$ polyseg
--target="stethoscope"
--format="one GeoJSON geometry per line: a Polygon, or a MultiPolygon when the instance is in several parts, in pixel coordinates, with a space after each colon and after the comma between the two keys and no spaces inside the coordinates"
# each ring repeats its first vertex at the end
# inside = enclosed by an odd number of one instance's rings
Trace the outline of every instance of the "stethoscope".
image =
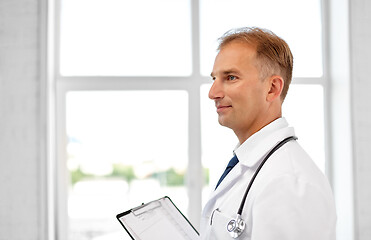
{"type": "Polygon", "coordinates": [[[293,136],[289,136],[291,137],[286,138],[277,144],[266,156],[260,164],[254,174],[245,192],[239,207],[236,218],[229,221],[227,225],[227,229],[230,234],[232,238],[236,238],[240,236],[245,229],[246,225],[244,220],[241,217],[243,209],[247,196],[252,185],[257,175],[265,163],[272,154],[281,147],[288,142],[293,140],[297,140],[297,137],[293,136]]]}

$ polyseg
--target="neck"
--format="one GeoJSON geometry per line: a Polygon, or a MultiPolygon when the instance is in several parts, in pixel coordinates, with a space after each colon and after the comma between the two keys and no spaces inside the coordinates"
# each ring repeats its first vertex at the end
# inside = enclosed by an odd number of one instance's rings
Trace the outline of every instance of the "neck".
{"type": "Polygon", "coordinates": [[[259,131],[263,128],[268,125],[272,122],[282,117],[281,109],[278,110],[280,111],[275,114],[270,116],[263,119],[258,120],[251,126],[247,129],[243,129],[234,130],[235,135],[236,135],[239,140],[240,145],[241,144],[243,143],[254,134],[259,131]]]}

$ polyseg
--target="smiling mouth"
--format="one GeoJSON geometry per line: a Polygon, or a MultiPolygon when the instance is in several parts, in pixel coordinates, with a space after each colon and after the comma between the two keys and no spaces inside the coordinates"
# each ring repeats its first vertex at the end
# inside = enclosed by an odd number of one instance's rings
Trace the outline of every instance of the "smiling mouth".
{"type": "Polygon", "coordinates": [[[217,109],[218,114],[219,113],[224,111],[232,107],[233,106],[228,105],[226,106],[218,106],[217,109]]]}

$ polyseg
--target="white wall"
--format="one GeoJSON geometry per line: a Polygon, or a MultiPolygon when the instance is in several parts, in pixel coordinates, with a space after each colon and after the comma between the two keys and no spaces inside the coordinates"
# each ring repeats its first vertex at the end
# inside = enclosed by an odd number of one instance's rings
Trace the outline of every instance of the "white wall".
{"type": "Polygon", "coordinates": [[[356,224],[355,231],[357,240],[367,240],[371,238],[371,157],[370,159],[371,150],[371,78],[371,1],[365,0],[352,0],[350,6],[350,47],[352,95],[353,138],[354,160],[353,164],[354,172],[355,196],[355,216],[356,224]]]}
{"type": "Polygon", "coordinates": [[[41,117],[43,110],[41,106],[40,54],[39,17],[39,0],[0,0],[0,7],[0,238],[5,240],[14,239],[42,239],[43,229],[43,217],[42,198],[41,166],[43,155],[43,136],[41,127],[44,121],[41,117]]]}

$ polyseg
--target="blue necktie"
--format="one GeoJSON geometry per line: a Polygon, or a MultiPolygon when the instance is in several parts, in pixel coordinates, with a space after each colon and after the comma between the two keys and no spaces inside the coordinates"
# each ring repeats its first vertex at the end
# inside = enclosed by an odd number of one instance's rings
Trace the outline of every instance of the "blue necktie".
{"type": "Polygon", "coordinates": [[[215,189],[217,189],[217,188],[222,181],[226,176],[239,161],[236,155],[234,155],[234,156],[229,162],[224,172],[220,178],[217,184],[215,189]]]}

